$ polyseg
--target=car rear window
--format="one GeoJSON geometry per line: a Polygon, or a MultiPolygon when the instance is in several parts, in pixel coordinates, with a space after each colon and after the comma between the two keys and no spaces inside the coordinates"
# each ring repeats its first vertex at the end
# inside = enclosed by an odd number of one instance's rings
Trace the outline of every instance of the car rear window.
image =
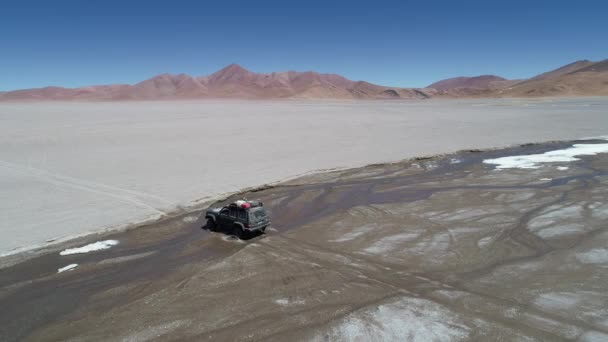
{"type": "Polygon", "coordinates": [[[250,214],[252,218],[256,218],[257,219],[266,217],[266,213],[264,209],[263,208],[260,208],[250,211],[250,214]]]}

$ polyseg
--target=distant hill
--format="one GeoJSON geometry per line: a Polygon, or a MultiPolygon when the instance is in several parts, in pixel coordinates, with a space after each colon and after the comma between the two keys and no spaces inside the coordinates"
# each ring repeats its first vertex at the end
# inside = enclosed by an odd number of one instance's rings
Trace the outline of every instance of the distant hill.
{"type": "Polygon", "coordinates": [[[480,75],[482,76],[468,77],[458,77],[442,80],[429,85],[428,88],[433,88],[442,91],[446,91],[461,88],[486,89],[497,89],[505,87],[513,83],[514,82],[498,76],[492,75],[480,75]]]}
{"type": "Polygon", "coordinates": [[[288,72],[257,73],[247,70],[236,64],[232,64],[208,76],[194,77],[184,74],[162,74],[133,85],[121,84],[93,86],[74,88],[50,87],[20,90],[0,93],[0,100],[134,100],[183,99],[218,98],[263,99],[292,98],[323,99],[360,99],[429,98],[437,92],[432,89],[416,89],[387,87],[360,81],[356,82],[334,74],[323,74],[310,71],[306,72],[286,71],[288,72]]]}
{"type": "Polygon", "coordinates": [[[442,80],[427,86],[437,90],[436,96],[445,97],[532,97],[555,96],[608,96],[608,60],[597,62],[581,60],[538,75],[526,80],[509,80],[493,75],[485,75],[474,77],[459,77],[442,80]]]}
{"type": "Polygon", "coordinates": [[[554,96],[608,96],[608,60],[604,60],[599,62],[579,61],[565,66],[539,75],[497,91],[492,95],[503,97],[531,97],[554,96]]]}
{"type": "Polygon", "coordinates": [[[594,64],[594,62],[587,60],[581,60],[566,65],[550,71],[540,74],[529,79],[530,80],[539,80],[550,79],[555,78],[588,66],[594,64]]]}

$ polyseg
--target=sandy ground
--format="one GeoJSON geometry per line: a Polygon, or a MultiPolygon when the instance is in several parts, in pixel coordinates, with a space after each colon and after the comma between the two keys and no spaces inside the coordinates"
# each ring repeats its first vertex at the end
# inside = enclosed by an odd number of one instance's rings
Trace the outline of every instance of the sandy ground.
{"type": "MultiPolygon", "coordinates": [[[[448,156],[371,166],[303,177],[264,190],[242,194],[248,198],[262,198],[274,221],[267,234],[242,241],[202,229],[204,219],[194,212],[126,232],[112,234],[62,246],[70,253],[50,253],[0,271],[0,340],[5,341],[115,341],[181,340],[238,341],[444,341],[448,340],[599,341],[608,340],[608,230],[608,153],[586,156],[567,162],[541,163],[532,169],[497,169],[486,161],[517,155],[537,155],[569,148],[573,143],[550,143],[483,152],[463,152],[448,156]],[[82,254],[71,253],[102,247],[108,248],[82,254]]],[[[591,144],[606,143],[598,140],[585,142],[591,144]]]]}
{"type": "Polygon", "coordinates": [[[199,205],[218,195],[320,169],[356,166],[471,148],[494,147],[526,142],[576,138],[607,134],[608,120],[608,98],[585,98],[581,99],[499,100],[471,100],[319,102],[315,101],[251,102],[220,102],[216,101],[121,103],[0,103],[0,232],[0,255],[64,238],[110,228],[124,227],[130,223],[162,217],[186,207],[199,205]]]}

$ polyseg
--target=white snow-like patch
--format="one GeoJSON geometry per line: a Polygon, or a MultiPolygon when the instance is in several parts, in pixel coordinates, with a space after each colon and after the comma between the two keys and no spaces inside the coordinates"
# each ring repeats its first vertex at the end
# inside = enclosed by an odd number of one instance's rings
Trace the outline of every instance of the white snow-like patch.
{"type": "Polygon", "coordinates": [[[493,236],[488,236],[483,238],[482,238],[479,240],[478,240],[477,244],[479,248],[483,248],[485,247],[494,240],[495,237],[493,236]]]}
{"type": "Polygon", "coordinates": [[[582,335],[580,339],[581,342],[603,342],[608,341],[608,334],[596,331],[589,331],[582,335]]]}
{"type": "Polygon", "coordinates": [[[496,165],[497,169],[517,168],[524,169],[535,169],[540,167],[542,163],[565,162],[570,162],[580,160],[575,156],[594,155],[600,153],[604,153],[608,152],[608,144],[575,144],[571,147],[560,150],[549,151],[541,154],[537,154],[516,156],[511,156],[484,160],[483,163],[496,165]]]}
{"type": "Polygon", "coordinates": [[[503,208],[493,207],[484,207],[486,208],[472,209],[467,208],[454,211],[447,211],[437,215],[425,215],[433,221],[437,222],[446,221],[459,221],[464,220],[469,221],[473,221],[477,220],[482,217],[487,216],[498,213],[504,210],[503,208]]]}
{"type": "Polygon", "coordinates": [[[289,300],[284,298],[280,298],[282,299],[276,299],[275,302],[276,303],[280,305],[285,306],[289,305],[289,300]]]}
{"type": "Polygon", "coordinates": [[[537,235],[542,238],[550,238],[559,237],[578,234],[584,231],[583,226],[579,224],[570,224],[566,225],[553,226],[548,228],[542,229],[536,232],[536,236],[537,235]]]}
{"type": "Polygon", "coordinates": [[[563,166],[559,166],[558,165],[557,170],[561,171],[565,171],[569,169],[569,167],[563,166]]]}
{"type": "Polygon", "coordinates": [[[550,181],[553,179],[549,178],[541,178],[540,181],[550,181]]]}
{"type": "Polygon", "coordinates": [[[341,238],[330,240],[328,241],[331,242],[344,242],[352,240],[366,233],[365,231],[354,231],[356,232],[351,232],[344,234],[341,238]]]}
{"type": "Polygon", "coordinates": [[[603,220],[607,220],[608,218],[608,202],[607,204],[603,204],[600,202],[596,202],[589,205],[588,208],[592,210],[592,216],[596,219],[603,220]]]}
{"type": "Polygon", "coordinates": [[[411,241],[417,238],[421,234],[414,232],[410,232],[387,236],[377,241],[373,244],[362,251],[373,254],[381,254],[392,250],[398,247],[401,243],[411,241]]]}
{"type": "Polygon", "coordinates": [[[80,247],[76,248],[67,249],[59,253],[61,255],[82,254],[96,251],[108,249],[119,244],[119,241],[115,240],[106,240],[104,241],[100,241],[80,247]]]}
{"type": "Polygon", "coordinates": [[[463,162],[461,160],[456,158],[452,158],[451,160],[450,158],[450,164],[455,164],[463,162]]]}
{"type": "Polygon", "coordinates": [[[221,239],[225,241],[235,243],[244,244],[245,242],[236,236],[234,235],[222,235],[221,239]]]}
{"type": "MultiPolygon", "coordinates": [[[[431,301],[414,298],[406,298],[394,303],[381,305],[376,308],[356,312],[348,316],[329,331],[329,340],[344,341],[409,341],[413,342],[440,341],[455,341],[467,339],[471,329],[460,321],[458,315],[447,308],[431,301]]],[[[323,339],[319,336],[318,341],[323,339]]]]}
{"type": "Polygon", "coordinates": [[[71,264],[64,267],[58,269],[57,272],[57,273],[61,273],[66,271],[70,271],[74,269],[79,265],[77,264],[71,264]]]}
{"type": "Polygon", "coordinates": [[[579,204],[575,204],[571,205],[566,205],[562,206],[556,205],[551,206],[542,211],[541,215],[533,218],[529,224],[530,227],[535,228],[542,227],[547,225],[559,223],[565,220],[578,220],[582,219],[583,213],[583,207],[579,204]]]}
{"type": "Polygon", "coordinates": [[[439,291],[435,291],[435,293],[441,295],[441,296],[446,298],[452,300],[460,299],[467,296],[469,294],[463,291],[453,290],[437,290],[439,291]]]}
{"type": "Polygon", "coordinates": [[[608,249],[604,248],[596,248],[590,250],[586,252],[578,253],[576,254],[576,258],[581,262],[587,264],[608,263],[608,249]]]}
{"type": "Polygon", "coordinates": [[[183,218],[182,217],[182,221],[186,223],[192,223],[197,221],[199,219],[195,216],[189,215],[191,216],[187,216],[183,218]]]}
{"type": "Polygon", "coordinates": [[[427,258],[426,261],[430,263],[441,262],[442,258],[439,256],[450,247],[450,244],[453,238],[449,232],[444,233],[437,233],[418,242],[412,247],[408,248],[408,252],[420,255],[428,254],[429,255],[435,255],[438,257],[432,258],[427,258]]]}
{"type": "Polygon", "coordinates": [[[330,240],[328,241],[331,242],[344,242],[352,240],[376,228],[377,230],[377,224],[368,224],[356,228],[349,232],[344,234],[340,237],[336,239],[330,240]]]}
{"type": "Polygon", "coordinates": [[[165,340],[170,339],[169,337],[165,339],[165,335],[169,334],[173,331],[182,326],[190,324],[192,322],[189,320],[178,320],[171,322],[167,323],[163,323],[159,325],[152,326],[148,325],[141,327],[141,330],[131,334],[122,339],[122,341],[137,342],[141,342],[155,340],[165,340]]]}
{"type": "Polygon", "coordinates": [[[280,298],[273,301],[277,304],[283,306],[297,305],[301,305],[305,304],[305,301],[303,300],[292,300],[285,298],[280,298]]]}
{"type": "Polygon", "coordinates": [[[539,295],[534,301],[535,305],[542,308],[546,310],[565,310],[570,308],[576,305],[581,299],[581,294],[574,293],[568,292],[553,292],[549,293],[544,293],[539,295]]]}

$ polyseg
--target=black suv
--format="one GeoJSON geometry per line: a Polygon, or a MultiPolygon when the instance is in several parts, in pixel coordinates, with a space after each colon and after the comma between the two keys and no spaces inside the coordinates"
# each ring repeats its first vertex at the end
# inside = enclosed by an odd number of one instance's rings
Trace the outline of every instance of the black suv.
{"type": "Polygon", "coordinates": [[[213,208],[208,210],[205,214],[207,221],[206,227],[213,231],[222,230],[241,238],[245,238],[248,233],[258,232],[262,234],[270,223],[269,217],[261,201],[237,201],[222,208],[213,208]]]}

